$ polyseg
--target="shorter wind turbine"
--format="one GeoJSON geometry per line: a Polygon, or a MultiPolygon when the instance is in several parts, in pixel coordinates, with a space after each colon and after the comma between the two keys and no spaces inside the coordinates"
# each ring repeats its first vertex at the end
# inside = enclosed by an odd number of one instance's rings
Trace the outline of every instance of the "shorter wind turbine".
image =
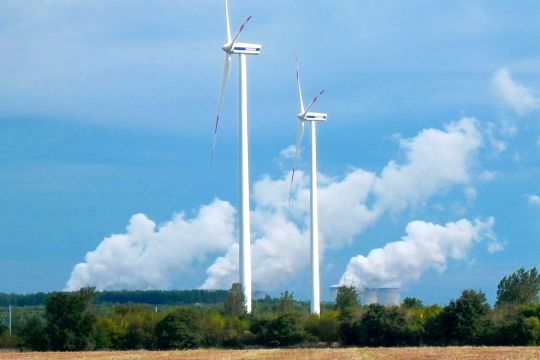
{"type": "Polygon", "coordinates": [[[311,206],[310,210],[311,215],[310,219],[311,251],[311,301],[310,310],[312,314],[320,314],[320,287],[319,264],[319,246],[318,213],[317,171],[317,158],[316,123],[327,119],[327,114],[323,113],[310,112],[310,110],[324,92],[324,90],[314,97],[310,105],[305,110],[303,99],[300,78],[298,59],[296,57],[296,76],[300,101],[300,112],[297,116],[299,122],[296,141],[296,147],[295,166],[293,169],[291,179],[291,187],[289,199],[289,204],[292,194],[294,176],[304,132],[304,122],[311,122],[311,179],[310,194],[311,206]]]}

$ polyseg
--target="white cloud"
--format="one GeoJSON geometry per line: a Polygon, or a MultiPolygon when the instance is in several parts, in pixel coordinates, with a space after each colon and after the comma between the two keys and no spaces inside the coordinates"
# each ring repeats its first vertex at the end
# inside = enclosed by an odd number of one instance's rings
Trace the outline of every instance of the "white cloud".
{"type": "Polygon", "coordinates": [[[158,289],[167,288],[172,277],[183,271],[189,271],[192,264],[203,259],[211,252],[227,250],[234,241],[234,208],[227,202],[216,200],[209,205],[202,206],[194,218],[186,219],[184,214],[176,215],[173,220],[159,226],[142,214],[133,215],[124,234],[116,234],[104,239],[95,250],[86,254],[85,262],[76,265],[66,286],[66,290],[76,290],[85,286],[94,286],[99,290],[120,289],[158,289]]]}
{"type": "MultiPolygon", "coordinates": [[[[207,289],[228,289],[232,283],[238,282],[238,267],[239,247],[238,243],[234,243],[230,247],[225,255],[217,258],[211,266],[207,270],[208,277],[200,288],[207,289]]],[[[259,288],[255,285],[255,291],[259,288]]]]}
{"type": "MultiPolygon", "coordinates": [[[[481,146],[482,138],[474,119],[466,118],[446,125],[443,130],[425,129],[412,139],[401,139],[400,144],[405,156],[403,164],[391,160],[383,169],[380,175],[359,169],[351,169],[342,179],[319,174],[319,200],[321,255],[328,249],[336,249],[349,244],[368,227],[375,223],[380,215],[388,211],[398,211],[421,203],[442,190],[457,185],[464,185],[465,192],[473,196],[469,183],[471,163],[476,150],[481,146]]],[[[234,209],[229,203],[217,200],[211,204],[203,207],[193,219],[186,219],[182,213],[168,223],[158,226],[141,213],[132,218],[125,234],[113,235],[103,241],[96,250],[88,253],[84,263],[76,265],[67,286],[68,290],[90,285],[101,289],[166,288],[175,274],[189,271],[194,264],[213,252],[225,252],[208,267],[203,288],[228,288],[238,277],[238,245],[234,241],[234,209]]],[[[292,199],[289,207],[290,172],[277,179],[264,176],[253,184],[252,239],[253,288],[271,290],[286,282],[307,267],[309,260],[309,220],[310,202],[309,179],[303,171],[297,171],[292,199]]]]}
{"type": "MultiPolygon", "coordinates": [[[[483,140],[474,119],[466,118],[449,124],[443,130],[429,129],[423,130],[414,138],[401,140],[400,144],[407,160],[401,165],[391,160],[379,175],[359,169],[353,169],[342,179],[333,179],[321,174],[319,184],[319,201],[321,253],[326,249],[339,248],[352,242],[354,238],[375,222],[384,211],[396,211],[418,204],[443,189],[459,184],[467,184],[471,159],[483,140]],[[374,206],[367,206],[372,197],[374,206]]],[[[295,191],[289,208],[290,173],[276,180],[266,176],[256,182],[253,188],[254,209],[252,213],[253,237],[252,253],[253,259],[253,288],[271,289],[292,277],[307,266],[309,259],[309,235],[308,228],[310,199],[308,177],[298,170],[295,182],[295,191]]],[[[233,245],[225,255],[217,259],[207,270],[208,276],[202,288],[227,288],[237,277],[238,248],[233,245]]]]}
{"type": "Polygon", "coordinates": [[[477,190],[472,187],[468,187],[464,189],[465,196],[466,196],[468,200],[472,200],[476,199],[477,195],[477,190]]]}
{"type": "MultiPolygon", "coordinates": [[[[294,223],[287,219],[283,212],[269,213],[264,210],[254,211],[252,218],[252,226],[254,230],[255,239],[252,245],[252,280],[254,289],[272,289],[287,281],[291,277],[308,261],[309,245],[306,233],[299,229],[294,223]]],[[[236,243],[230,247],[225,255],[218,258],[207,270],[208,277],[201,287],[207,289],[222,289],[227,288],[238,279],[238,244],[236,243]]]]}
{"type": "Polygon", "coordinates": [[[540,100],[536,97],[534,95],[531,90],[517,83],[513,80],[509,71],[505,69],[500,69],[493,75],[492,84],[496,93],[503,103],[511,108],[515,112],[520,115],[523,115],[530,111],[539,107],[540,105],[540,100]]]}
{"type": "Polygon", "coordinates": [[[498,131],[500,134],[506,137],[511,138],[515,137],[517,135],[518,131],[517,127],[514,122],[506,119],[507,120],[502,120],[499,122],[498,131]]]}
{"type": "MultiPolygon", "coordinates": [[[[308,179],[302,171],[298,171],[295,176],[296,190],[289,207],[288,201],[290,181],[290,172],[280,179],[274,180],[266,176],[254,184],[253,199],[256,205],[252,215],[252,227],[253,241],[252,250],[253,288],[258,289],[273,289],[291,278],[307,265],[309,258],[309,233],[307,227],[310,207],[308,183],[308,179]]],[[[367,208],[365,203],[374,178],[373,174],[360,170],[355,170],[340,181],[323,181],[319,186],[320,231],[321,253],[325,247],[337,248],[351,242],[353,237],[375,221],[378,215],[367,208]]],[[[207,270],[208,277],[201,288],[228,288],[238,275],[238,245],[234,244],[224,256],[218,258],[207,270]]]]}
{"type": "Polygon", "coordinates": [[[505,247],[505,244],[497,241],[490,241],[488,245],[488,252],[491,254],[493,254],[497,252],[503,251],[505,247]]]}
{"type": "Polygon", "coordinates": [[[293,159],[296,155],[296,149],[295,145],[289,145],[289,146],[282,150],[281,149],[280,156],[281,158],[286,159],[293,159]]]}
{"type": "Polygon", "coordinates": [[[377,206],[398,212],[408,206],[418,204],[441,189],[456,184],[465,184],[470,180],[468,171],[472,156],[482,143],[482,139],[475,120],[471,118],[464,118],[459,121],[446,125],[444,130],[432,129],[426,129],[422,131],[414,138],[401,140],[401,147],[406,153],[407,162],[403,165],[398,165],[392,160],[384,169],[374,185],[374,194],[377,198],[377,206]]]}
{"type": "MultiPolygon", "coordinates": [[[[319,211],[320,217],[321,233],[325,240],[325,245],[329,248],[339,248],[352,242],[354,237],[362,232],[376,221],[380,214],[380,209],[369,209],[367,205],[368,199],[372,192],[376,179],[376,175],[357,168],[347,175],[343,180],[329,184],[323,188],[319,195],[320,207],[319,211]]],[[[304,189],[306,203],[309,199],[308,196],[308,190],[304,189]]]]}
{"type": "Polygon", "coordinates": [[[399,241],[388,243],[384,247],[371,250],[367,256],[359,255],[351,259],[341,279],[340,284],[357,285],[361,284],[372,287],[399,287],[405,282],[418,280],[424,271],[432,269],[441,273],[445,271],[449,260],[464,260],[474,243],[481,241],[485,237],[492,238],[491,231],[494,224],[494,219],[483,222],[477,219],[473,222],[463,219],[456,222],[448,223],[444,226],[420,221],[415,221],[408,224],[406,228],[406,235],[399,241]]]}
{"type": "Polygon", "coordinates": [[[485,170],[479,174],[477,178],[481,181],[487,182],[491,181],[495,179],[497,175],[497,173],[493,171],[489,171],[485,170]]]}
{"type": "Polygon", "coordinates": [[[539,206],[540,206],[540,196],[533,194],[528,196],[528,203],[532,205],[539,206]]]}
{"type": "Polygon", "coordinates": [[[450,207],[451,210],[455,216],[459,217],[463,217],[467,213],[467,209],[463,203],[459,202],[454,202],[450,207]]]}
{"type": "Polygon", "coordinates": [[[487,125],[485,132],[487,136],[488,142],[493,149],[494,149],[496,153],[500,153],[504,152],[507,148],[509,146],[505,142],[501,140],[496,138],[495,132],[498,130],[495,124],[490,122],[487,125]]]}

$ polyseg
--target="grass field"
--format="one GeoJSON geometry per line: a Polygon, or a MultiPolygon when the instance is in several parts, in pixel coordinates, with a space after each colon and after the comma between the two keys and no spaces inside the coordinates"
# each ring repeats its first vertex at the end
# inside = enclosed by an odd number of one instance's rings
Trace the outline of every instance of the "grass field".
{"type": "Polygon", "coordinates": [[[190,360],[219,359],[223,360],[244,359],[248,360],[252,359],[295,360],[311,359],[315,360],[324,359],[340,360],[351,359],[367,360],[392,359],[398,360],[435,359],[499,360],[515,359],[526,360],[540,360],[540,347],[503,347],[491,348],[457,347],[453,348],[424,348],[360,349],[356,348],[344,349],[328,349],[244,350],[205,350],[158,352],[137,351],[125,352],[97,352],[75,353],[0,353],[0,360],[20,360],[24,359],[41,360],[65,360],[69,359],[98,360],[149,360],[158,359],[162,360],[175,359],[190,360]]]}

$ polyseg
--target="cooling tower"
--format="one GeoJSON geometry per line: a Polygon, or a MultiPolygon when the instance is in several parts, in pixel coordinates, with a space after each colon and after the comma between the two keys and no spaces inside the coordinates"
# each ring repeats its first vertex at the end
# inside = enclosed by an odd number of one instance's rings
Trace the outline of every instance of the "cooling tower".
{"type": "Polygon", "coordinates": [[[339,287],[339,285],[333,285],[331,286],[330,287],[330,299],[331,301],[335,301],[337,296],[337,292],[339,287]]]}
{"type": "Polygon", "coordinates": [[[368,305],[373,304],[378,302],[378,296],[377,289],[373,288],[360,288],[359,290],[358,288],[359,301],[361,305],[368,305]]]}
{"type": "Polygon", "coordinates": [[[399,306],[400,304],[400,292],[398,288],[378,288],[377,293],[378,303],[385,306],[399,306]]]}

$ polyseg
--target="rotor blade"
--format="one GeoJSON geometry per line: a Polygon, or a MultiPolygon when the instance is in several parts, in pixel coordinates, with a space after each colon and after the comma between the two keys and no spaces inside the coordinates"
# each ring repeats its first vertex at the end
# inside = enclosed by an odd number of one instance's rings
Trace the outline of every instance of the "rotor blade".
{"type": "Polygon", "coordinates": [[[300,151],[301,143],[303,139],[304,129],[304,123],[303,121],[299,121],[299,125],[297,131],[296,144],[295,161],[297,161],[299,156],[300,151]]]}
{"type": "Polygon", "coordinates": [[[216,120],[215,124],[213,141],[212,148],[211,160],[211,164],[213,163],[217,134],[219,123],[221,109],[225,90],[228,80],[230,71],[231,61],[231,54],[226,54],[225,58],[225,62],[223,78],[222,82],[221,91],[218,103],[216,120]]]}
{"type": "Polygon", "coordinates": [[[308,108],[307,107],[306,113],[310,111],[311,107],[316,103],[321,95],[324,94],[325,91],[323,90],[316,96],[315,96],[308,108]]]}
{"type": "Polygon", "coordinates": [[[229,1],[225,0],[225,5],[226,19],[227,37],[227,42],[228,44],[231,43],[231,33],[230,22],[228,6],[228,2],[229,1]]]}
{"type": "Polygon", "coordinates": [[[240,34],[244,29],[246,24],[252,19],[252,16],[249,16],[242,24],[239,29],[237,33],[233,39],[230,43],[234,43],[240,34]]]}
{"type": "Polygon", "coordinates": [[[292,173],[290,187],[290,192],[288,201],[289,203],[289,209],[291,206],[291,200],[293,191],[293,186],[295,170],[297,169],[293,168],[292,173]]]}
{"type": "Polygon", "coordinates": [[[299,94],[300,99],[301,113],[304,113],[304,105],[302,93],[300,78],[299,64],[297,56],[295,56],[296,64],[296,76],[299,94]]]}
{"type": "Polygon", "coordinates": [[[304,122],[300,120],[299,125],[297,132],[296,145],[296,149],[294,162],[294,166],[292,172],[290,188],[289,203],[289,208],[290,206],[292,196],[293,188],[294,177],[298,161],[300,150],[301,143],[303,138],[304,130],[304,122]]]}

